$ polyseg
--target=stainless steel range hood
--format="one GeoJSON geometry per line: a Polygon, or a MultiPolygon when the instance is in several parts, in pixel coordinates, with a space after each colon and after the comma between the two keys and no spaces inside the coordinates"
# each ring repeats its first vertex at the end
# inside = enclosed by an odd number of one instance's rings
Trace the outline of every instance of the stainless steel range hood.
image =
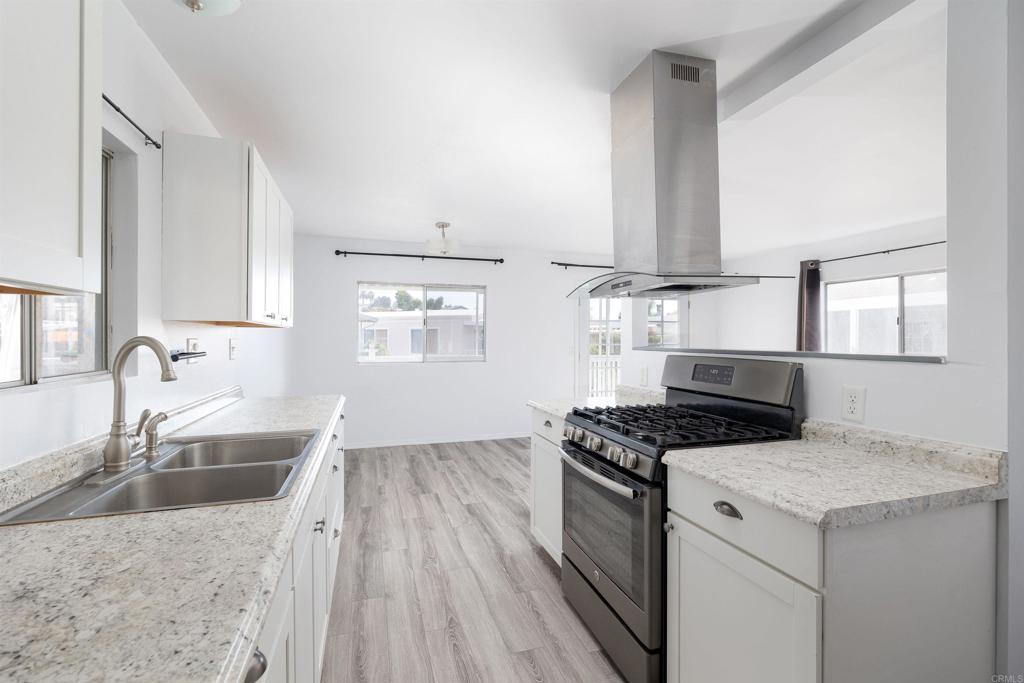
{"type": "Polygon", "coordinates": [[[630,296],[659,297],[758,283],[758,276],[723,276],[721,266],[716,66],[714,61],[654,50],[611,94],[613,222],[614,230],[614,272],[590,291],[590,296],[630,296]]]}

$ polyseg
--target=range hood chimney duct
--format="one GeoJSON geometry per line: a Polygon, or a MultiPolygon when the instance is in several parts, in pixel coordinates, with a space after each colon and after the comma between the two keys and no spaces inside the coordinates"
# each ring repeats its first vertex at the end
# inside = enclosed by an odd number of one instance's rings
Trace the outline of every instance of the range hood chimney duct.
{"type": "Polygon", "coordinates": [[[760,282],[757,277],[722,275],[721,256],[716,63],[712,61],[658,50],[651,53],[611,94],[612,176],[615,272],[590,291],[591,296],[629,295],[657,297],[760,282]]]}

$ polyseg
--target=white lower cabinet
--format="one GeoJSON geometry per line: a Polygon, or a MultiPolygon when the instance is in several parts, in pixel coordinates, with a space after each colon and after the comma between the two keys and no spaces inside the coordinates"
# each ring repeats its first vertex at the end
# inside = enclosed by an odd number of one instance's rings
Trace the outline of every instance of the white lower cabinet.
{"type": "Polygon", "coordinates": [[[301,547],[297,540],[295,550],[302,555],[297,558],[295,576],[295,634],[297,646],[296,653],[295,682],[310,683],[317,680],[316,664],[319,659],[316,649],[317,638],[314,628],[314,613],[317,607],[314,595],[313,568],[314,558],[313,545],[317,539],[311,535],[307,535],[301,547]]]}
{"type": "Polygon", "coordinates": [[[987,502],[929,511],[872,523],[821,529],[697,477],[668,468],[666,666],[668,683],[707,683],[711,681],[757,681],[763,683],[960,683],[990,680],[994,674],[997,531],[995,503],[987,502]]]}
{"type": "Polygon", "coordinates": [[[534,431],[531,436],[531,530],[534,537],[556,562],[561,563],[562,539],[562,467],[559,446],[548,439],[555,438],[561,434],[561,420],[535,410],[534,431]]]}
{"type": "Polygon", "coordinates": [[[267,668],[261,680],[271,683],[292,683],[295,679],[293,667],[295,660],[295,645],[294,596],[292,584],[293,570],[293,557],[291,552],[287,559],[258,642],[258,650],[266,658],[267,668]]]}
{"type": "Polygon", "coordinates": [[[266,672],[259,683],[319,683],[322,672],[333,581],[336,572],[341,535],[341,511],[343,507],[344,477],[341,429],[339,421],[316,479],[308,505],[302,516],[285,569],[276,590],[256,647],[267,660],[266,672]]]}
{"type": "Polygon", "coordinates": [[[339,438],[336,442],[338,444],[334,452],[334,462],[331,469],[330,479],[327,491],[327,506],[328,532],[327,573],[328,599],[329,607],[333,594],[333,588],[335,582],[340,555],[340,546],[342,535],[344,512],[344,488],[345,484],[344,465],[344,448],[341,444],[340,433],[342,426],[339,422],[338,430],[339,438]]]}
{"type": "Polygon", "coordinates": [[[710,681],[758,681],[762,683],[815,683],[820,680],[821,595],[674,514],[669,512],[667,572],[668,619],[667,628],[667,678],[672,682],[700,683],[710,681]]]}

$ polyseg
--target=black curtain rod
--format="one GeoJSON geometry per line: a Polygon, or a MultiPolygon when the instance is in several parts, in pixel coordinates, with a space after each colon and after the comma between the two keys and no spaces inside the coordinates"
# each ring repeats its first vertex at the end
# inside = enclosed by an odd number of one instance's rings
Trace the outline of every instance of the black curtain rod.
{"type": "Polygon", "coordinates": [[[559,266],[568,269],[569,267],[580,268],[609,269],[614,269],[614,266],[587,264],[583,264],[563,262],[551,261],[551,265],[559,266]]]}
{"type": "Polygon", "coordinates": [[[846,260],[876,255],[883,255],[901,251],[943,244],[946,244],[946,240],[920,244],[886,250],[871,252],[836,258],[819,260],[818,263],[826,263],[846,260]]]}
{"type": "Polygon", "coordinates": [[[162,145],[154,139],[131,118],[115,103],[104,93],[102,96],[103,100],[108,104],[119,114],[126,120],[138,131],[142,134],[145,139],[145,145],[154,145],[157,150],[161,149],[162,145]]]}
{"type": "Polygon", "coordinates": [[[347,257],[351,255],[377,256],[386,257],[414,258],[422,260],[429,259],[466,261],[489,262],[496,264],[500,264],[504,263],[504,258],[487,258],[433,255],[421,254],[410,254],[354,251],[335,250],[335,255],[341,255],[347,257]]]}

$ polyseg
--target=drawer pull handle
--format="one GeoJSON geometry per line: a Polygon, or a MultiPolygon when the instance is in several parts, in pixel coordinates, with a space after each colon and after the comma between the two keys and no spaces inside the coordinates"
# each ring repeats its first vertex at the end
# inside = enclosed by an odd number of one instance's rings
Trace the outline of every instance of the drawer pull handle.
{"type": "Polygon", "coordinates": [[[737,508],[727,501],[720,500],[713,503],[714,509],[719,513],[725,516],[734,518],[740,520],[744,518],[737,508]]]}
{"type": "Polygon", "coordinates": [[[543,426],[547,428],[551,428],[552,426],[552,422],[549,420],[545,420],[543,424],[543,426]]]}
{"type": "Polygon", "coordinates": [[[663,530],[666,534],[671,533],[674,531],[674,524],[670,522],[667,522],[663,524],[663,530]]]}
{"type": "Polygon", "coordinates": [[[341,534],[341,533],[340,529],[335,528],[333,532],[333,536],[334,538],[338,538],[341,534]]]}
{"type": "Polygon", "coordinates": [[[326,519],[320,520],[315,523],[313,531],[323,533],[324,531],[326,519]]]}
{"type": "Polygon", "coordinates": [[[332,472],[336,473],[337,472],[339,471],[339,467],[337,464],[333,464],[335,465],[332,465],[332,472]]]}
{"type": "Polygon", "coordinates": [[[244,683],[255,683],[262,679],[268,667],[268,663],[264,654],[257,647],[253,652],[250,664],[245,673],[244,683]]]}

